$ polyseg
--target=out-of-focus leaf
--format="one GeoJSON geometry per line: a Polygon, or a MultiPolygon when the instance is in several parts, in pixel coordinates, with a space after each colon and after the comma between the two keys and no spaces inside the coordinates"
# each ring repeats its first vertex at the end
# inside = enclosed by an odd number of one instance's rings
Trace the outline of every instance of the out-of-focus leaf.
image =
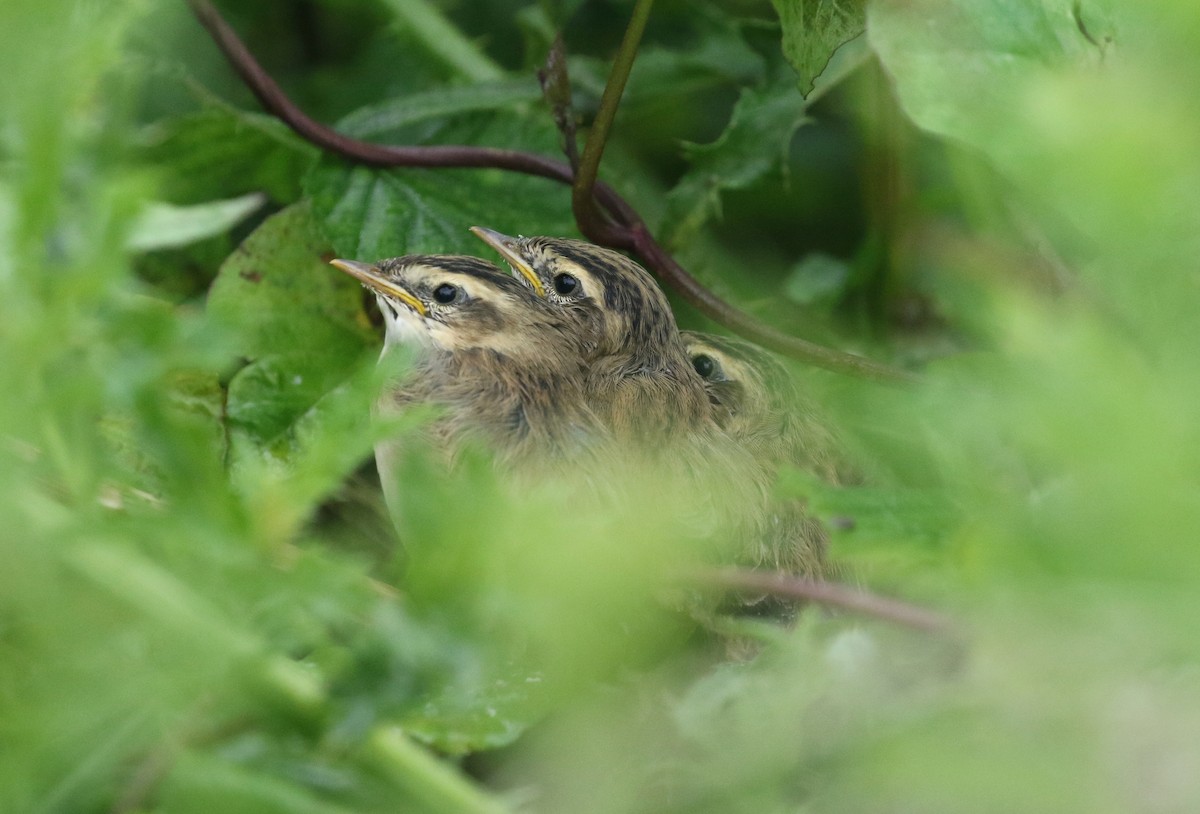
{"type": "Polygon", "coordinates": [[[1145,7],[1069,0],[990,0],[986,3],[913,1],[875,3],[869,8],[869,40],[893,80],[904,111],[924,130],[965,143],[987,157],[1017,188],[1039,231],[1085,276],[1100,283],[1112,309],[1151,334],[1163,349],[1188,346],[1182,335],[1196,336],[1197,290],[1182,276],[1162,272],[1192,266],[1200,245],[1195,213],[1200,202],[1200,157],[1188,146],[1200,136],[1200,122],[1194,108],[1172,94],[1146,94],[1145,87],[1165,88],[1182,76],[1196,76],[1195,38],[1195,7],[1167,3],[1163,19],[1149,19],[1145,7]],[[1142,54],[1131,62],[1098,38],[1126,37],[1142,54]],[[1144,38],[1149,30],[1158,32],[1167,68],[1149,59],[1144,38]]]}
{"type": "MultiPolygon", "coordinates": [[[[483,245],[468,232],[470,226],[481,225],[511,234],[575,235],[568,188],[555,182],[499,170],[422,169],[382,170],[351,166],[332,158],[320,161],[305,181],[313,202],[313,210],[339,255],[365,261],[413,253],[460,253],[486,255],[483,245]]],[[[454,144],[468,143],[554,153],[559,140],[547,115],[524,115],[506,112],[459,115],[448,120],[440,118],[440,111],[420,111],[394,132],[405,143],[454,144]]]]}
{"type": "Polygon", "coordinates": [[[745,188],[785,162],[792,135],[806,121],[804,103],[790,80],[780,80],[767,87],[757,90],[744,90],[725,130],[717,141],[704,145],[687,145],[686,153],[692,167],[669,194],[666,233],[668,242],[675,246],[685,243],[714,215],[719,215],[721,190],[745,188]]]}
{"type": "Polygon", "coordinates": [[[511,744],[539,717],[538,703],[530,698],[546,691],[540,685],[542,678],[539,674],[514,666],[507,670],[492,669],[453,676],[450,681],[420,699],[421,703],[417,708],[401,715],[400,720],[405,729],[415,738],[447,754],[464,755],[483,750],[499,748],[511,744]]]}
{"type": "Polygon", "coordinates": [[[219,811],[231,814],[350,814],[360,809],[343,807],[320,799],[319,795],[307,789],[293,779],[273,776],[202,755],[185,755],[173,764],[162,786],[161,810],[175,814],[202,814],[219,811]]]}
{"type": "Polygon", "coordinates": [[[125,245],[133,251],[146,251],[184,246],[225,232],[260,208],[265,200],[262,194],[252,193],[237,198],[187,206],[179,206],[156,202],[149,204],[135,223],[125,245]]]}
{"type": "Polygon", "coordinates": [[[485,642],[469,641],[439,623],[425,622],[419,624],[394,603],[382,603],[369,614],[369,624],[357,629],[351,645],[336,652],[341,661],[333,678],[331,693],[336,704],[337,738],[351,740],[364,736],[376,724],[398,720],[412,737],[446,754],[462,755],[482,749],[496,748],[512,742],[536,718],[541,706],[534,700],[545,693],[538,674],[513,661],[512,654],[485,642]]]}
{"type": "Polygon", "coordinates": [[[808,256],[793,269],[784,285],[784,292],[792,300],[801,304],[811,304],[834,297],[841,292],[850,274],[849,265],[843,260],[824,254],[816,253],[808,256]]]}
{"type": "Polygon", "coordinates": [[[799,74],[801,91],[806,95],[812,90],[815,78],[824,70],[832,55],[843,44],[861,34],[864,24],[864,0],[772,0],[783,29],[783,49],[788,60],[799,74]]]}
{"type": "Polygon", "coordinates": [[[753,84],[762,80],[767,70],[762,56],[749,46],[735,22],[707,8],[701,23],[701,30],[694,45],[686,49],[650,47],[639,53],[629,80],[628,99],[623,102],[632,109],[660,103],[671,96],[677,98],[717,83],[753,84]]]}
{"type": "Polygon", "coordinates": [[[395,17],[398,25],[412,33],[417,41],[427,49],[431,55],[466,79],[476,81],[498,80],[503,74],[501,67],[461,32],[445,15],[439,6],[429,0],[381,0],[395,17]]]}
{"type": "Polygon", "coordinates": [[[946,541],[961,521],[960,513],[945,502],[945,495],[935,490],[869,487],[834,488],[808,480],[800,491],[814,516],[819,518],[830,533],[829,553],[835,579],[843,581],[863,581],[875,590],[900,592],[912,598],[930,596],[935,600],[943,593],[947,570],[952,567],[946,541]]]}
{"type": "Polygon", "coordinates": [[[868,39],[895,81],[899,98],[906,111],[921,128],[980,147],[997,159],[1022,146],[1020,138],[1013,140],[1014,129],[1021,127],[1022,98],[1032,83],[1085,58],[1097,59],[1099,50],[1080,31],[1071,14],[1074,0],[949,0],[915,0],[911,2],[884,0],[869,5],[868,39]]]}
{"type": "Polygon", "coordinates": [[[207,426],[218,424],[222,416],[224,395],[216,374],[203,371],[184,371],[173,377],[170,395],[174,405],[184,412],[197,417],[207,426]]]}

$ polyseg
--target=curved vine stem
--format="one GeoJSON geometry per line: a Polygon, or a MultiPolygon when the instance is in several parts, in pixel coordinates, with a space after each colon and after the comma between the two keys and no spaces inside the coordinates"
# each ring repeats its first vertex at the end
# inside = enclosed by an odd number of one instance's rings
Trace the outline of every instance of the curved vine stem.
{"type": "MultiPolygon", "coordinates": [[[[576,176],[569,164],[534,153],[478,146],[398,146],[377,144],[350,138],[308,116],[296,106],[257,61],[209,0],[186,0],[187,4],[266,111],[280,119],[300,137],[322,149],[354,162],[381,168],[390,167],[497,168],[537,176],[576,187],[576,176]]],[[[585,217],[579,225],[585,235],[603,245],[632,252],[665,283],[706,316],[741,335],[779,353],[828,370],[884,382],[908,382],[915,378],[910,374],[860,356],[817,345],[773,329],[720,299],[692,276],[657,242],[636,210],[609,185],[597,179],[589,182],[593,200],[611,220],[585,217]]],[[[649,12],[650,0],[640,0],[634,12],[649,12]]],[[[604,140],[594,148],[597,168],[604,140]]],[[[630,67],[637,43],[634,39],[628,58],[630,67]]],[[[588,159],[586,146],[580,172],[588,159]]]]}

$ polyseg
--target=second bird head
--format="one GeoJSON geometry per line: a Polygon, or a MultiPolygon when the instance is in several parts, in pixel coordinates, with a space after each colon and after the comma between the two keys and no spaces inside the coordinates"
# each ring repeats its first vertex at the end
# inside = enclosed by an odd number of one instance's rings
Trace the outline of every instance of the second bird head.
{"type": "Polygon", "coordinates": [[[515,273],[530,289],[571,314],[579,331],[596,355],[630,354],[635,357],[682,353],[675,318],[665,295],[645,269],[616,251],[578,240],[549,237],[513,237],[480,227],[473,227],[472,232],[504,257],[515,273]]]}

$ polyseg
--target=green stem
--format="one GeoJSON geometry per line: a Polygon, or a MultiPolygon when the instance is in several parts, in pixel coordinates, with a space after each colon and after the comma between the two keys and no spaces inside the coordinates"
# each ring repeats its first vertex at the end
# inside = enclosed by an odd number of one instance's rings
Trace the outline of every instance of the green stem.
{"type": "Polygon", "coordinates": [[[431,809],[449,814],[512,814],[509,808],[478,789],[467,779],[448,765],[414,742],[395,726],[377,727],[368,739],[366,757],[400,788],[431,809]]]}
{"type": "Polygon", "coordinates": [[[593,197],[593,190],[597,180],[599,167],[605,146],[653,4],[653,0],[637,0],[632,16],[617,54],[594,121],[586,141],[573,186],[572,195],[573,211],[581,224],[599,225],[601,216],[593,197]]]}
{"type": "Polygon", "coordinates": [[[495,81],[504,78],[504,70],[461,33],[457,27],[449,21],[441,11],[427,0],[389,0],[386,4],[395,16],[414,33],[431,54],[465,78],[477,82],[495,81]]]}

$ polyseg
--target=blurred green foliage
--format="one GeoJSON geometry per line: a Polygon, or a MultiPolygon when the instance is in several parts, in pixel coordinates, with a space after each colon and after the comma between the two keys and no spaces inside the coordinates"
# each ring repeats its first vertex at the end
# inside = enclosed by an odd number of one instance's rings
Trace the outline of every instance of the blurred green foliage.
{"type": "MultiPolygon", "coordinates": [[[[416,423],[372,421],[379,333],[359,289],[324,265],[332,253],[364,260],[409,252],[481,252],[465,229],[476,224],[527,234],[575,235],[565,188],[493,170],[371,170],[322,155],[258,110],[182,3],[6,0],[0,7],[0,621],[0,812],[354,812],[1193,811],[1200,807],[1200,545],[1200,320],[1200,106],[1200,7],[1190,0],[867,0],[711,0],[657,4],[603,170],[695,273],[720,294],[785,330],[920,369],[920,384],[895,389],[796,368],[796,376],[836,422],[867,483],[838,489],[793,472],[779,488],[804,497],[833,532],[832,553],[846,578],[950,612],[966,632],[953,642],[807,608],[792,627],[743,619],[736,634],[758,657],[729,663],[657,590],[682,534],[659,505],[604,519],[576,511],[552,488],[515,503],[479,460],[449,484],[414,465],[411,526],[401,550],[379,498],[371,444],[416,423]]],[[[630,2],[275,1],[221,6],[255,52],[307,110],[361,138],[415,144],[477,144],[558,154],[559,139],[532,77],[557,29],[564,33],[581,123],[591,120],[630,2]]],[[[712,328],[682,304],[681,323],[712,328]]]]}

